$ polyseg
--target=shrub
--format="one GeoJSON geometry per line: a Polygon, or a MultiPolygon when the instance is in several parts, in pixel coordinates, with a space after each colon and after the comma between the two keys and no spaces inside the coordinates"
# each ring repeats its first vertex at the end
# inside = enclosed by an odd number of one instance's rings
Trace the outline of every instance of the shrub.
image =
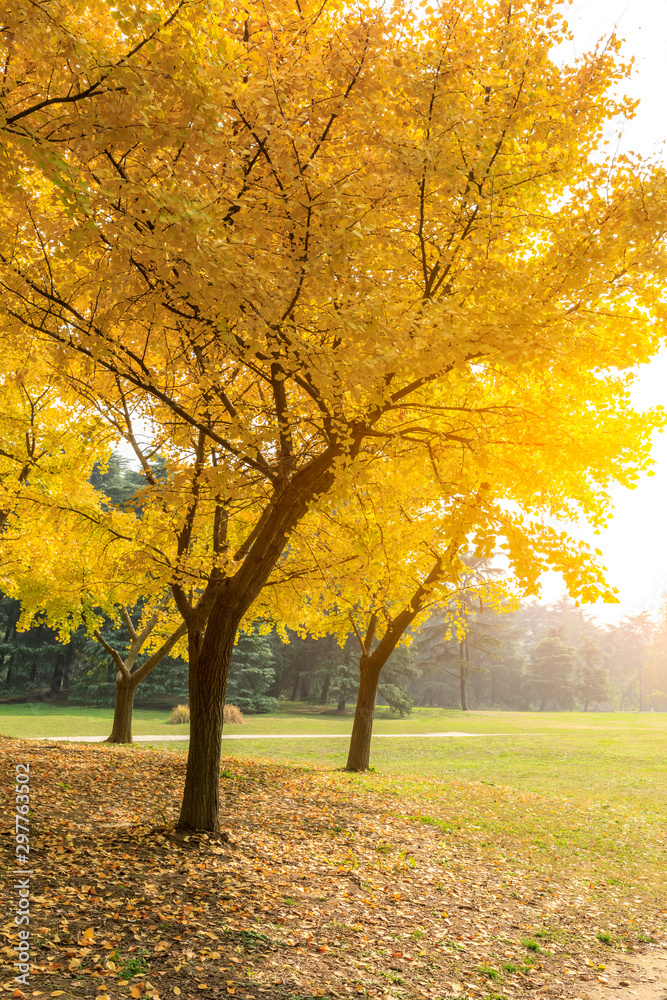
{"type": "MultiPolygon", "coordinates": [[[[244,718],[242,713],[236,705],[232,704],[225,704],[223,711],[223,720],[224,724],[244,724],[244,718]]],[[[190,723],[190,709],[188,705],[178,705],[172,711],[167,723],[175,724],[190,723]]]]}
{"type": "Polygon", "coordinates": [[[169,724],[175,724],[190,723],[190,709],[188,705],[177,705],[172,711],[168,721],[169,724]]]}
{"type": "Polygon", "coordinates": [[[225,704],[223,711],[223,720],[224,724],[244,724],[244,718],[242,713],[236,705],[232,704],[225,704]]]}

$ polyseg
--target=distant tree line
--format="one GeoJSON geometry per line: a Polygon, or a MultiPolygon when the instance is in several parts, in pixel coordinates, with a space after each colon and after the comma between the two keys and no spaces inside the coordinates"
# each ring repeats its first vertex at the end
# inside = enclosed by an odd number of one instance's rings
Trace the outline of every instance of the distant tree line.
{"type": "MultiPolygon", "coordinates": [[[[590,615],[566,597],[549,607],[526,602],[513,612],[483,603],[474,585],[500,575],[489,561],[470,557],[467,577],[472,586],[460,596],[455,607],[439,607],[392,653],[382,671],[377,700],[399,715],[409,714],[413,705],[452,708],[527,710],[667,710],[667,600],[656,625],[644,614],[625,618],[617,627],[596,626],[590,615]]],[[[359,679],[359,647],[353,630],[342,642],[333,634],[316,637],[287,630],[282,636],[269,624],[238,636],[231,663],[226,699],[248,713],[274,711],[279,700],[316,705],[341,714],[356,701],[359,679]]],[[[79,628],[64,645],[52,629],[40,623],[24,631],[19,630],[20,602],[0,594],[0,698],[32,695],[53,700],[66,696],[71,703],[95,706],[114,705],[116,665],[101,643],[79,628]]],[[[136,700],[137,706],[168,706],[188,697],[188,667],[179,656],[167,656],[141,683],[136,700]]],[[[124,457],[114,453],[105,469],[94,468],[90,482],[116,505],[134,505],[144,478],[124,457]]],[[[108,645],[122,651],[128,649],[128,633],[122,625],[108,620],[99,633],[108,645]]],[[[135,622],[142,616],[140,604],[130,613],[135,622]]],[[[154,463],[154,473],[161,475],[160,459],[154,463]]]]}
{"type": "MultiPolygon", "coordinates": [[[[643,614],[613,627],[598,627],[582,609],[565,599],[551,606],[527,604],[508,614],[484,608],[468,622],[465,636],[454,633],[445,608],[436,609],[411,638],[411,643],[394,651],[382,673],[378,702],[398,714],[408,714],[413,705],[452,708],[526,710],[667,710],[667,613],[655,627],[643,614]]],[[[352,632],[342,646],[333,635],[316,637],[288,632],[284,641],[272,627],[264,634],[258,628],[237,638],[226,697],[245,712],[271,712],[280,700],[322,706],[323,710],[342,713],[355,704],[359,674],[357,640],[352,632]]],[[[80,630],[64,645],[47,626],[39,625],[22,632],[17,629],[20,612],[19,603],[6,597],[0,598],[0,697],[21,697],[31,692],[48,700],[67,695],[71,703],[98,706],[114,705],[116,664],[97,641],[80,630]]],[[[179,657],[166,657],[139,687],[137,706],[166,706],[187,698],[187,664],[179,657]]],[[[110,644],[122,649],[128,637],[110,621],[101,632],[110,644]]]]}

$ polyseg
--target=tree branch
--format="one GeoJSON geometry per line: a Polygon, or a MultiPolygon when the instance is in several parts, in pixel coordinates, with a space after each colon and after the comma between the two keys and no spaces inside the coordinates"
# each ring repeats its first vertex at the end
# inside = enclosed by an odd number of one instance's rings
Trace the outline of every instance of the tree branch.
{"type": "Polygon", "coordinates": [[[121,673],[126,680],[130,681],[130,674],[118,651],[109,645],[98,630],[95,630],[94,635],[95,637],[112,657],[121,673]]]}

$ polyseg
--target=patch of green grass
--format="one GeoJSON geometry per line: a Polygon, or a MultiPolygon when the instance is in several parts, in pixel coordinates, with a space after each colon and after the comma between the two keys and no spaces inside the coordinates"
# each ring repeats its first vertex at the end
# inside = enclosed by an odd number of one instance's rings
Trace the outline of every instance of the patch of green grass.
{"type": "MultiPolygon", "coordinates": [[[[465,714],[451,710],[415,709],[409,718],[376,720],[374,734],[408,734],[393,740],[381,738],[372,743],[372,761],[379,779],[386,775],[471,781],[483,784],[487,798],[502,794],[506,787],[594,802],[605,825],[617,825],[619,806],[667,815],[667,717],[660,713],[606,713],[470,712],[465,714]],[[419,733],[471,732],[471,737],[420,738],[419,733]]],[[[238,758],[252,757],[338,768],[343,766],[348,748],[345,739],[295,739],[228,741],[224,751],[238,758]]],[[[284,711],[274,715],[248,717],[242,734],[318,734],[322,736],[350,733],[352,719],[284,711]]],[[[572,839],[572,825],[551,823],[548,832],[538,825],[528,831],[546,856],[561,844],[566,848],[572,839]]],[[[422,813],[425,822],[443,823],[443,831],[458,828],[451,818],[422,813]]],[[[183,752],[188,745],[174,744],[173,749],[183,752]]],[[[233,737],[230,726],[224,732],[233,737]]]]}
{"type": "Polygon", "coordinates": [[[504,972],[510,973],[514,973],[518,971],[520,967],[515,964],[508,962],[509,963],[504,963],[502,967],[504,972]]]}
{"type": "MultiPolygon", "coordinates": [[[[25,738],[35,738],[43,736],[97,736],[103,741],[110,734],[114,709],[70,706],[58,706],[30,702],[25,704],[0,705],[0,728],[10,736],[25,738]]],[[[169,712],[143,709],[134,709],[133,729],[134,735],[177,735],[189,732],[189,725],[167,725],[169,712]]]]}
{"type": "Polygon", "coordinates": [[[129,979],[133,977],[145,974],[149,970],[144,960],[143,954],[139,953],[138,954],[124,961],[119,971],[119,978],[124,979],[129,979]]]}
{"type": "Polygon", "coordinates": [[[605,944],[612,944],[612,938],[609,932],[602,931],[597,934],[597,939],[601,942],[605,944]]]}
{"type": "Polygon", "coordinates": [[[247,949],[254,949],[264,947],[272,946],[274,943],[268,936],[262,933],[244,930],[238,931],[226,928],[225,933],[228,938],[242,945],[247,949]]]}
{"type": "Polygon", "coordinates": [[[531,938],[524,938],[521,942],[524,948],[531,952],[535,953],[540,951],[539,947],[538,942],[531,938]]]}
{"type": "Polygon", "coordinates": [[[477,967],[477,971],[486,978],[493,981],[499,980],[501,978],[501,974],[498,970],[494,968],[489,966],[482,965],[477,967]]]}

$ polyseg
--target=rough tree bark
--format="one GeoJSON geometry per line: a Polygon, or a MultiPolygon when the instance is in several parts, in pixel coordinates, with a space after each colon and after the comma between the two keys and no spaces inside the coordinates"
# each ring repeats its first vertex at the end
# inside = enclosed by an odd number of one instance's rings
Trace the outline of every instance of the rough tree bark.
{"type": "Polygon", "coordinates": [[[106,742],[125,744],[133,743],[132,730],[133,704],[138,681],[131,677],[127,678],[119,669],[116,675],[116,691],[114,707],[114,715],[111,733],[106,742]]]}
{"type": "Polygon", "coordinates": [[[60,694],[62,685],[64,653],[60,650],[57,654],[50,685],[50,690],[47,697],[53,700],[57,699],[60,694]]]}
{"type": "Polygon", "coordinates": [[[331,679],[330,674],[326,674],[324,679],[320,696],[320,704],[325,704],[327,703],[331,679]]]}
{"type": "Polygon", "coordinates": [[[225,607],[219,604],[213,608],[208,624],[204,627],[201,616],[195,615],[188,630],[189,667],[190,739],[184,791],[178,827],[218,832],[220,827],[219,809],[220,756],[224,705],[229,667],[236,634],[240,619],[227,613],[225,607]]]}

